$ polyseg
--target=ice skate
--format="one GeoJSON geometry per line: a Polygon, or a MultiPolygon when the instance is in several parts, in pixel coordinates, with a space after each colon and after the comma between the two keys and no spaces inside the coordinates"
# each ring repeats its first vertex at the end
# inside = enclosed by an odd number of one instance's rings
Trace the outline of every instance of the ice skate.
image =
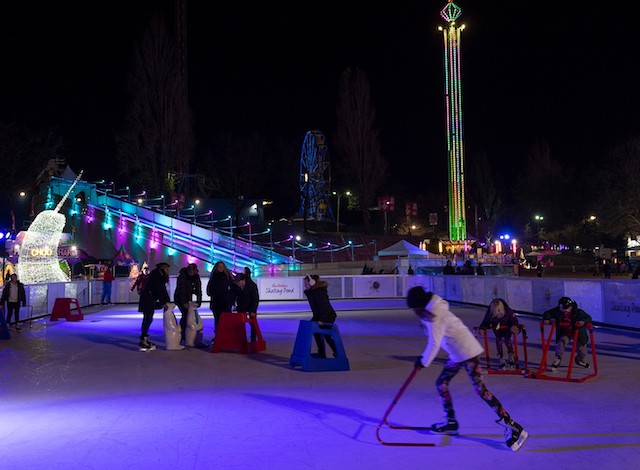
{"type": "Polygon", "coordinates": [[[575,364],[587,369],[590,368],[590,364],[587,362],[583,360],[576,359],[575,362],[575,364]]]}
{"type": "Polygon", "coordinates": [[[144,352],[154,350],[156,349],[156,345],[148,340],[149,336],[145,336],[139,343],[139,351],[143,351],[144,352]]]}
{"type": "Polygon", "coordinates": [[[459,435],[458,431],[459,425],[457,420],[449,418],[444,421],[440,423],[433,424],[431,427],[431,432],[439,434],[450,435],[459,435]]]}
{"type": "Polygon", "coordinates": [[[561,361],[561,358],[557,356],[551,366],[551,370],[554,372],[557,370],[560,365],[561,361]]]}
{"type": "Polygon", "coordinates": [[[502,418],[496,421],[499,424],[505,427],[504,433],[506,444],[512,451],[517,452],[522,446],[528,438],[528,432],[523,429],[521,425],[509,418],[502,418]]]}
{"type": "Polygon", "coordinates": [[[512,352],[511,351],[508,355],[508,360],[510,368],[514,368],[516,364],[515,358],[515,354],[512,352]]]}
{"type": "Polygon", "coordinates": [[[507,364],[504,358],[502,357],[500,357],[499,370],[506,370],[507,368],[507,364]]]}

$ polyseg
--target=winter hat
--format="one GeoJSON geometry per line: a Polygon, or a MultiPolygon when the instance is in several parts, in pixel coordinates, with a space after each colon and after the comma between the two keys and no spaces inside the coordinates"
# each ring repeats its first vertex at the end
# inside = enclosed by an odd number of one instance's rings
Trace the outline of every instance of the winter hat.
{"type": "Polygon", "coordinates": [[[413,309],[418,308],[424,308],[430,301],[433,295],[433,292],[426,292],[422,286],[414,286],[408,291],[407,298],[407,303],[408,307],[413,309]]]}

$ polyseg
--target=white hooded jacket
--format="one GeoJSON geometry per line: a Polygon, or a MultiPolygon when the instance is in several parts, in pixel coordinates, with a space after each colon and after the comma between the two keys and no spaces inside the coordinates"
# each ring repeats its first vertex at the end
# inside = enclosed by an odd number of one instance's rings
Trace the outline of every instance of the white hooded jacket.
{"type": "Polygon", "coordinates": [[[449,359],[455,363],[460,363],[484,353],[484,349],[464,323],[450,311],[448,302],[434,294],[425,308],[434,316],[431,320],[421,319],[422,325],[428,337],[428,343],[422,355],[422,365],[427,368],[435,358],[440,348],[444,349],[449,354],[449,359]]]}

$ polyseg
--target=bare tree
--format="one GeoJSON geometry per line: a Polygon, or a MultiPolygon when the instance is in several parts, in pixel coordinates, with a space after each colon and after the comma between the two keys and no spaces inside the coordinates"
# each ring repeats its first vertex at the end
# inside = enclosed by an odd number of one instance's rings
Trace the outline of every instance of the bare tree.
{"type": "Polygon", "coordinates": [[[518,177],[515,193],[515,198],[520,208],[520,221],[522,226],[531,222],[534,215],[539,214],[544,215],[544,226],[538,226],[550,231],[561,226],[565,222],[564,218],[565,206],[569,205],[566,197],[574,190],[573,186],[569,181],[560,162],[553,157],[549,146],[544,142],[537,142],[528,152],[527,161],[524,169],[518,177]]]}
{"type": "Polygon", "coordinates": [[[237,219],[246,198],[255,198],[260,197],[267,181],[269,181],[267,162],[271,161],[269,148],[265,139],[257,134],[249,137],[236,137],[232,134],[220,134],[213,139],[210,153],[203,162],[203,169],[208,176],[207,183],[208,188],[222,197],[235,201],[234,206],[235,210],[234,218],[237,225],[237,219]]]}
{"type": "Polygon", "coordinates": [[[467,159],[470,171],[466,173],[469,175],[469,194],[471,197],[471,202],[478,208],[478,216],[482,219],[477,232],[485,233],[475,233],[476,238],[483,236],[486,242],[490,243],[493,236],[497,219],[500,214],[502,207],[502,200],[498,193],[490,164],[488,159],[486,153],[480,153],[471,158],[467,159]]]}
{"type": "Polygon", "coordinates": [[[131,69],[128,78],[129,93],[132,99],[126,119],[125,131],[116,138],[119,164],[122,172],[128,180],[135,181],[146,190],[156,194],[166,191],[172,191],[177,175],[187,172],[194,147],[194,138],[192,126],[192,114],[186,98],[184,75],[180,73],[177,47],[174,38],[169,34],[163,21],[154,15],[148,29],[141,40],[134,47],[131,69]]]}
{"type": "Polygon", "coordinates": [[[615,237],[631,237],[635,239],[640,235],[640,180],[637,175],[640,171],[640,137],[632,137],[622,144],[609,150],[606,159],[607,164],[602,166],[598,173],[598,185],[597,192],[599,196],[598,225],[606,234],[615,237]]]}
{"type": "Polygon", "coordinates": [[[344,165],[343,170],[348,180],[355,180],[355,185],[361,204],[361,209],[363,213],[365,229],[369,229],[370,221],[369,208],[373,205],[376,193],[384,183],[388,164],[381,152],[379,132],[374,126],[375,116],[375,109],[372,102],[370,85],[366,72],[359,69],[347,68],[342,74],[340,81],[339,94],[339,103],[337,109],[337,132],[335,141],[339,152],[342,156],[344,165]]]}

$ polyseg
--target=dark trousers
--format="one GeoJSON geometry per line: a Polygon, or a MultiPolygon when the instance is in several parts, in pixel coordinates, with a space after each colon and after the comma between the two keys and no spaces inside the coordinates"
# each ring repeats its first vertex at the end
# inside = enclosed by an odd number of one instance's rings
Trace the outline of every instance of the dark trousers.
{"type": "Polygon", "coordinates": [[[186,328],[187,327],[188,309],[184,304],[177,304],[178,309],[181,313],[181,317],[179,323],[181,330],[181,335],[182,339],[184,339],[186,328]]]}
{"type": "Polygon", "coordinates": [[[231,312],[231,306],[226,299],[220,300],[216,299],[210,303],[210,308],[213,314],[214,318],[214,335],[217,330],[221,314],[221,313],[226,312],[231,312]]]}
{"type": "MultiPolygon", "coordinates": [[[[318,352],[321,356],[326,354],[325,341],[330,347],[335,358],[336,350],[335,343],[332,336],[330,334],[326,334],[314,333],[314,337],[316,344],[318,348],[318,352]]],[[[320,328],[330,329],[333,327],[325,325],[320,328]]]]}
{"type": "Polygon", "coordinates": [[[108,281],[104,281],[106,282],[103,282],[103,288],[101,298],[101,304],[110,303],[111,303],[112,282],[108,281]]]}
{"type": "Polygon", "coordinates": [[[143,311],[143,317],[141,331],[141,340],[150,335],[149,334],[149,330],[153,320],[154,313],[154,309],[152,307],[151,309],[143,311]]]}
{"type": "Polygon", "coordinates": [[[14,323],[17,324],[19,320],[19,316],[20,304],[19,302],[7,302],[7,312],[6,323],[9,324],[13,313],[14,316],[14,323]]]}

